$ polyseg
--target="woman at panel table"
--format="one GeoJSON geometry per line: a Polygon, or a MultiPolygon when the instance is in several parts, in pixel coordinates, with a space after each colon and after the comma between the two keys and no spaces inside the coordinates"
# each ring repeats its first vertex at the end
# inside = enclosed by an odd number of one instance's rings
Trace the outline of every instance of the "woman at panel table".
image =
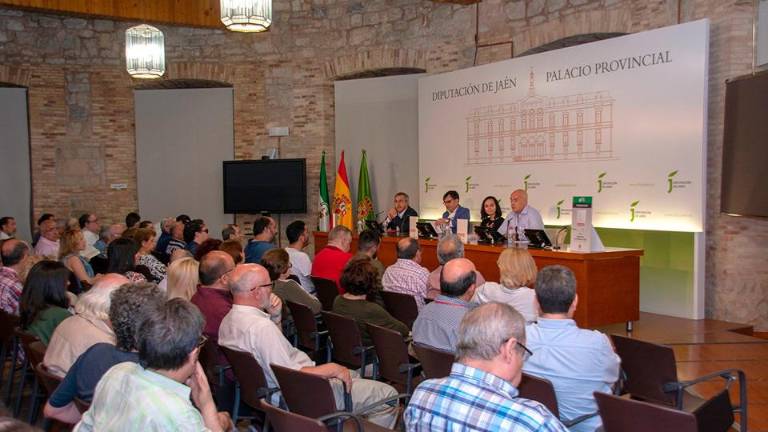
{"type": "Polygon", "coordinates": [[[522,314],[527,323],[535,322],[537,318],[537,307],[535,301],[535,291],[531,288],[535,284],[537,273],[536,263],[526,249],[508,248],[501,253],[497,261],[500,273],[500,283],[488,281],[476,290],[471,302],[481,304],[491,302],[499,302],[509,304],[522,314]]]}
{"type": "Polygon", "coordinates": [[[483,201],[481,211],[481,226],[488,228],[490,232],[496,232],[504,221],[499,203],[499,202],[494,196],[488,196],[483,201]]]}

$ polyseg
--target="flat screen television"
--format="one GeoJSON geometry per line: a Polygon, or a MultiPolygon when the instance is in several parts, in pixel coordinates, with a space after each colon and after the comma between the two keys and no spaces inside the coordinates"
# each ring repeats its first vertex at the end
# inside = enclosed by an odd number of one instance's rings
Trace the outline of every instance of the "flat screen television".
{"type": "Polygon", "coordinates": [[[306,190],[306,159],[266,159],[262,160],[223,161],[224,189],[224,213],[306,213],[307,209],[306,190]]]}

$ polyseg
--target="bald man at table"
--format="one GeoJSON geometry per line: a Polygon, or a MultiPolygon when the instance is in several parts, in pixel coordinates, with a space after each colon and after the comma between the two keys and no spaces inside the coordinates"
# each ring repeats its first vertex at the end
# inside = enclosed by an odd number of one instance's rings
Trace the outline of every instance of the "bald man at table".
{"type": "Polygon", "coordinates": [[[544,229],[544,224],[541,216],[538,210],[528,205],[528,195],[526,191],[521,189],[517,189],[510,194],[510,198],[511,210],[498,230],[499,234],[507,236],[509,226],[516,232],[518,240],[525,241],[527,240],[524,229],[544,229]]]}

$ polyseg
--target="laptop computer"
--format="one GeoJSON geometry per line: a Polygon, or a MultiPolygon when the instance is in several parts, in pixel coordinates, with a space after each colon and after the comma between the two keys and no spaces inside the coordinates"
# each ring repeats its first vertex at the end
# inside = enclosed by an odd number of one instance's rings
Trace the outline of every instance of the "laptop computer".
{"type": "Polygon", "coordinates": [[[545,231],[540,229],[525,229],[524,231],[529,243],[529,248],[544,248],[548,247],[551,248],[552,244],[545,231]]]}

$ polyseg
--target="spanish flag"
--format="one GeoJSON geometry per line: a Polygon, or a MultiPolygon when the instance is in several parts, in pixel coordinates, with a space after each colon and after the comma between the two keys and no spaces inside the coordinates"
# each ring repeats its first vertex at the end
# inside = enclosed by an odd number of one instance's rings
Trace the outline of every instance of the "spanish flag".
{"type": "Polygon", "coordinates": [[[353,226],[352,205],[351,196],[344,158],[344,151],[341,151],[341,157],[335,182],[335,188],[334,197],[332,205],[333,211],[333,226],[341,225],[345,226],[351,230],[353,226]]]}

